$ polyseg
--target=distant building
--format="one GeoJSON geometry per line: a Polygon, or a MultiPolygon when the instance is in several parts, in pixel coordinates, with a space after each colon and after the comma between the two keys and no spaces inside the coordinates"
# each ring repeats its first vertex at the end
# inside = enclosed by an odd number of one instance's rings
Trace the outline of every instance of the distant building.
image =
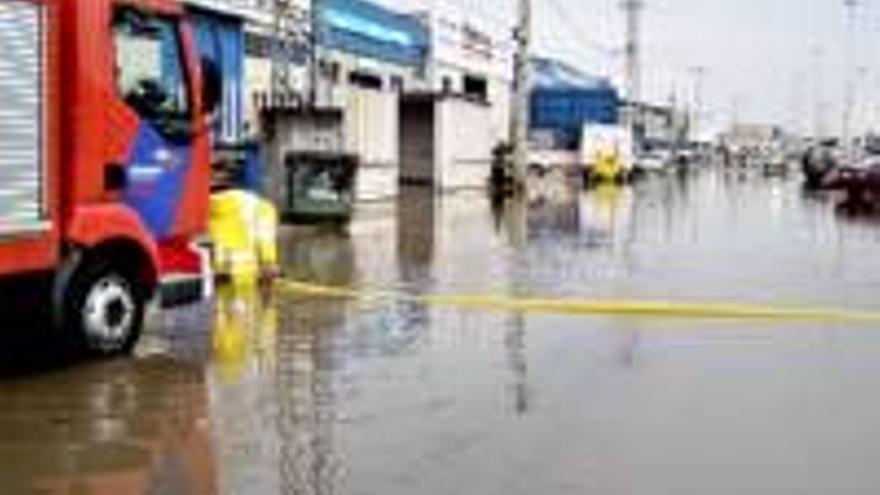
{"type": "Polygon", "coordinates": [[[783,128],[779,126],[766,124],[738,124],[733,126],[726,132],[722,136],[722,142],[729,147],[736,149],[760,149],[780,142],[786,139],[786,135],[783,128]]]}
{"type": "Polygon", "coordinates": [[[659,105],[648,103],[639,103],[634,105],[625,101],[622,106],[626,107],[628,111],[637,112],[635,135],[639,148],[670,148],[687,142],[691,139],[689,135],[690,125],[688,112],[665,105],[659,105]]]}

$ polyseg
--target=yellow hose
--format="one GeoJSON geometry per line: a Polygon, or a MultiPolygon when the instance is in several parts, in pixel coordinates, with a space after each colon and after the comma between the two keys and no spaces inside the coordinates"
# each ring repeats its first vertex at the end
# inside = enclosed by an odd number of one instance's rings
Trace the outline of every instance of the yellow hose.
{"type": "Polygon", "coordinates": [[[369,290],[360,291],[352,289],[299,282],[281,278],[276,286],[284,292],[294,295],[333,299],[354,299],[400,301],[410,301],[433,306],[463,309],[529,313],[581,315],[615,315],[619,316],[733,320],[804,321],[842,323],[880,323],[880,312],[847,310],[843,309],[817,309],[739,304],[699,303],[683,303],[655,301],[609,300],[587,299],[555,299],[484,295],[434,295],[420,296],[369,290]]]}

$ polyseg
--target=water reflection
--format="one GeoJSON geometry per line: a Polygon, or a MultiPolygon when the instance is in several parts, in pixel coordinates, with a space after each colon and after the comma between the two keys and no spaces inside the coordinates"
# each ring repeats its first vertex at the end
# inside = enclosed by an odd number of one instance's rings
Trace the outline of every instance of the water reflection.
{"type": "Polygon", "coordinates": [[[632,219],[633,195],[632,189],[610,184],[596,187],[579,198],[580,220],[579,231],[583,237],[585,247],[594,249],[607,248],[622,240],[630,232],[629,223],[632,219]]]}
{"type": "MultiPolygon", "coordinates": [[[[845,479],[867,479],[876,442],[866,434],[880,402],[869,393],[879,345],[870,329],[642,320],[430,308],[422,303],[318,300],[252,287],[224,287],[214,305],[164,317],[138,352],[148,358],[52,371],[0,384],[0,493],[83,493],[330,494],[365,493],[600,493],[665,492],[710,491],[718,486],[716,476],[694,477],[688,466],[716,475],[738,462],[750,462],[769,473],[781,492],[804,493],[809,472],[786,463],[806,451],[827,453],[822,462],[845,479]],[[815,450],[814,432],[835,432],[815,450]],[[826,415],[825,402],[845,405],[826,415]]],[[[391,287],[412,293],[494,293],[511,296],[540,296],[747,300],[780,298],[871,307],[876,296],[878,228],[874,225],[840,221],[830,201],[804,200],[795,183],[724,173],[697,173],[684,184],[673,177],[646,180],[631,187],[537,191],[527,202],[496,204],[493,216],[484,197],[460,196],[438,199],[420,190],[405,190],[399,206],[346,231],[314,229],[286,230],[282,239],[284,270],[290,277],[337,285],[391,287]]],[[[725,478],[726,493],[750,492],[747,475],[725,478]]]]}
{"type": "MultiPolygon", "coordinates": [[[[214,337],[214,376],[216,380],[212,405],[221,470],[220,484],[224,493],[333,494],[340,475],[334,442],[336,372],[343,363],[348,303],[339,301],[315,301],[261,290],[257,287],[225,289],[218,294],[216,331],[214,337]]],[[[281,234],[283,272],[294,278],[344,286],[353,284],[356,277],[354,251],[348,234],[340,230],[292,229],[281,234]]]]}
{"type": "Polygon", "coordinates": [[[631,188],[611,184],[603,185],[584,191],[570,184],[565,183],[554,188],[537,188],[531,192],[528,201],[514,199],[492,202],[492,209],[495,228],[512,246],[531,244],[556,244],[572,240],[580,240],[580,244],[588,248],[608,247],[631,231],[634,218],[633,208],[637,199],[631,188]]]}
{"type": "MultiPolygon", "coordinates": [[[[529,201],[515,198],[506,202],[501,210],[497,212],[503,216],[498,223],[502,228],[502,233],[510,246],[514,251],[514,256],[507,259],[505,270],[509,285],[508,292],[515,296],[527,296],[527,282],[524,277],[525,273],[519,256],[531,240],[540,237],[540,233],[532,229],[545,227],[541,220],[547,221],[548,231],[560,230],[565,231],[573,225],[564,213],[559,216],[555,215],[557,203],[551,202],[540,192],[529,201]],[[562,222],[555,223],[560,217],[562,222]]],[[[529,387],[529,369],[526,343],[527,335],[527,321],[525,313],[513,312],[504,317],[503,330],[506,361],[509,377],[508,394],[512,399],[512,409],[518,417],[530,413],[532,398],[529,387]]]]}
{"type": "MultiPolygon", "coordinates": [[[[400,199],[397,206],[396,231],[396,243],[398,276],[400,284],[407,290],[415,294],[427,294],[433,289],[434,271],[434,263],[437,247],[438,200],[432,191],[421,187],[402,187],[400,199]]],[[[414,337],[419,331],[430,326],[430,312],[425,304],[414,301],[401,301],[396,303],[396,311],[400,316],[400,333],[409,333],[414,337]]]]}
{"type": "Polygon", "coordinates": [[[311,303],[289,303],[281,314],[280,327],[282,331],[277,347],[278,363],[276,382],[278,393],[278,438],[281,443],[278,464],[280,476],[280,493],[324,495],[335,493],[340,474],[341,463],[335,452],[334,437],[336,418],[336,395],[335,374],[341,363],[337,363],[336,343],[345,308],[340,307],[338,312],[326,307],[310,309],[311,303]]]}
{"type": "Polygon", "coordinates": [[[433,192],[424,188],[409,186],[403,186],[400,192],[400,199],[397,206],[396,231],[396,247],[398,260],[399,274],[402,281],[409,285],[423,285],[432,279],[432,271],[437,241],[437,205],[438,201],[433,192]]]}
{"type": "Polygon", "coordinates": [[[249,371],[247,367],[252,367],[258,376],[275,370],[275,350],[277,339],[278,312],[274,293],[266,288],[255,286],[239,286],[227,285],[219,288],[216,300],[216,319],[212,336],[213,360],[221,383],[232,383],[242,380],[249,371]]]}
{"type": "Polygon", "coordinates": [[[198,367],[182,366],[166,358],[156,358],[87,365],[35,379],[24,379],[0,384],[0,493],[83,494],[142,494],[165,493],[207,495],[217,493],[215,460],[211,444],[207,393],[202,371],[198,367]]]}
{"type": "Polygon", "coordinates": [[[529,384],[529,366],[526,341],[527,337],[526,328],[526,316],[519,313],[511,315],[507,318],[507,327],[504,333],[504,342],[507,355],[507,364],[510,374],[510,395],[513,399],[513,409],[516,415],[522,416],[530,412],[532,405],[532,395],[529,384]]]}
{"type": "Polygon", "coordinates": [[[356,253],[349,231],[330,228],[290,227],[281,229],[279,242],[281,263],[285,275],[294,279],[312,281],[318,283],[341,286],[350,286],[358,278],[358,268],[356,264],[356,253]]]}

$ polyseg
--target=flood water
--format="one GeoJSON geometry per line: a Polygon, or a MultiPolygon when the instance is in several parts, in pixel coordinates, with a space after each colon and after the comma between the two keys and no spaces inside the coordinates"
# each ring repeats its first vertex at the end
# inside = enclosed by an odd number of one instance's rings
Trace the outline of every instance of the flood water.
{"type": "MultiPolygon", "coordinates": [[[[373,302],[316,299],[266,290],[225,288],[214,303],[157,317],[134,358],[105,363],[58,363],[33,337],[5,337],[0,385],[0,494],[337,494],[342,495],[731,494],[873,494],[880,485],[880,427],[880,330],[871,326],[800,322],[706,321],[601,316],[591,317],[461,310],[433,307],[410,300],[373,302]]],[[[880,308],[880,224],[839,215],[831,198],[803,193],[798,178],[776,179],[736,172],[706,170],[687,177],[654,178],[630,188],[603,188],[583,194],[549,182],[536,187],[530,206],[494,207],[482,193],[469,192],[433,199],[422,190],[406,190],[398,203],[366,206],[348,232],[301,230],[284,232],[284,267],[288,277],[311,282],[421,294],[487,294],[756,303],[862,309],[880,308]]]]}

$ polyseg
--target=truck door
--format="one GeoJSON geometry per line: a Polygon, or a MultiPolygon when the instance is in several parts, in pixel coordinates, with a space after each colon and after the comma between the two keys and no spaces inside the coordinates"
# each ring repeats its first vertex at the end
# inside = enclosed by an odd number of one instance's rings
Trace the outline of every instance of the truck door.
{"type": "Polygon", "coordinates": [[[117,6],[113,15],[113,27],[117,88],[126,105],[137,114],[139,125],[135,139],[120,175],[125,177],[123,197],[125,203],[137,212],[156,239],[162,241],[173,236],[186,185],[186,180],[193,165],[193,144],[194,138],[193,99],[187,74],[179,20],[173,17],[154,14],[126,6],[117,6]]]}

